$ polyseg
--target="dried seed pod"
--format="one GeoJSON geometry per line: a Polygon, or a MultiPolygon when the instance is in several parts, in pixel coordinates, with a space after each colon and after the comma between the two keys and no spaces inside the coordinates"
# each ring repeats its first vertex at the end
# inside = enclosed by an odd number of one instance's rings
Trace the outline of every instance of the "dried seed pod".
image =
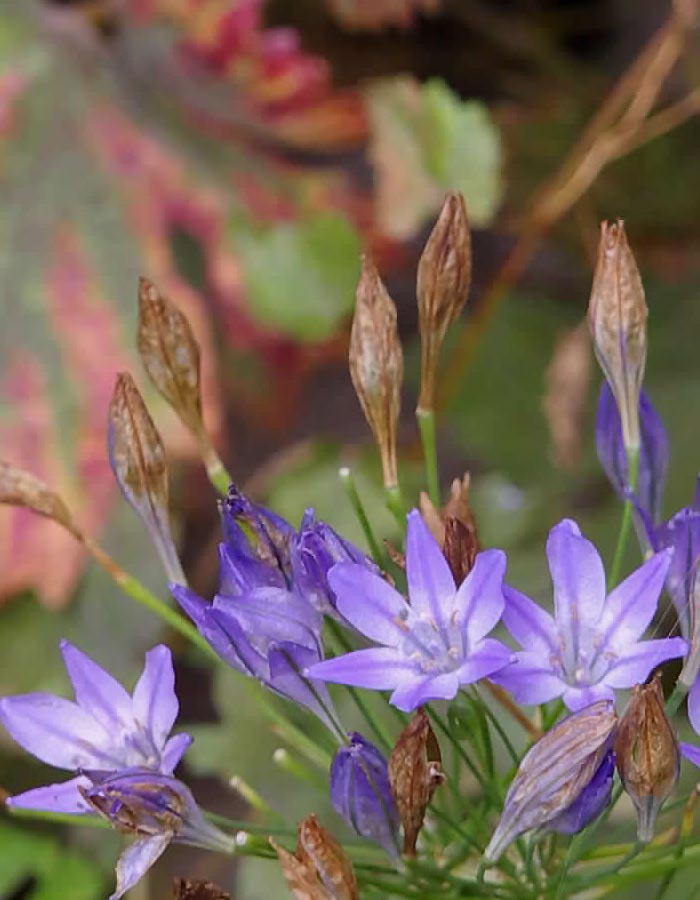
{"type": "Polygon", "coordinates": [[[173,886],[173,900],[230,900],[230,895],[217,885],[209,881],[193,880],[181,878],[175,878],[173,886]]]}
{"type": "Polygon", "coordinates": [[[462,479],[454,479],[450,489],[450,496],[445,506],[438,512],[426,492],[421,492],[420,497],[421,514],[433,535],[442,548],[457,584],[461,583],[474,565],[475,558],[480,549],[476,524],[469,502],[470,473],[465,473],[462,479]]]}
{"type": "Polygon", "coordinates": [[[373,263],[368,257],[364,257],[362,272],[357,289],[357,298],[350,340],[349,363],[352,380],[366,418],[374,435],[381,457],[385,488],[396,488],[398,481],[396,451],[396,435],[400,404],[400,394],[403,375],[403,356],[397,330],[396,308],[385,288],[373,263]]]}
{"type": "Polygon", "coordinates": [[[67,506],[61,497],[42,481],[30,473],[4,462],[0,462],[0,503],[7,505],[27,508],[40,515],[52,520],[66,529],[82,542],[85,537],[75,523],[67,506]]]}
{"type": "Polygon", "coordinates": [[[139,280],[139,315],[137,335],[138,350],[145,369],[158,390],[192,432],[199,437],[203,431],[200,383],[200,349],[187,319],[148,279],[142,276],[139,280]]]}
{"type": "Polygon", "coordinates": [[[419,708],[413,718],[401,733],[389,759],[389,779],[404,833],[403,853],[415,857],[417,839],[423,824],[426,810],[435,790],[446,779],[442,769],[440,749],[424,708],[419,708]]]}
{"type": "Polygon", "coordinates": [[[437,367],[440,350],[447,330],[459,315],[467,299],[471,278],[471,238],[465,203],[461,194],[449,193],[446,197],[437,221],[428,239],[419,262],[417,278],[417,295],[421,344],[421,384],[418,405],[419,410],[428,411],[433,409],[437,367]]]}
{"type": "Polygon", "coordinates": [[[322,827],[314,815],[309,815],[299,824],[296,854],[291,854],[270,838],[270,843],[278,854],[287,886],[295,900],[359,900],[359,893],[353,868],[345,852],[329,832],[322,827]]]}
{"type": "Polygon", "coordinates": [[[602,223],[598,257],[589,304],[588,319],[597,358],[616,400],[620,413],[625,446],[629,449],[638,449],[640,444],[639,423],[639,398],[646,360],[646,329],[647,309],[643,287],[634,257],[628,245],[623,222],[619,220],[614,224],[602,223]]]}
{"type": "Polygon", "coordinates": [[[650,684],[637,686],[620,722],[615,743],[617,766],[624,788],[632,800],[637,811],[638,841],[647,842],[653,839],[656,817],[662,805],[672,792],[677,782],[680,768],[680,754],[678,742],[665,712],[660,676],[656,675],[650,684]]]}
{"type": "Polygon", "coordinates": [[[443,552],[458,587],[473,568],[479,548],[478,538],[475,530],[470,528],[460,520],[455,518],[448,518],[445,523],[445,537],[443,552]]]}
{"type": "Polygon", "coordinates": [[[117,378],[109,410],[108,438],[109,456],[113,472],[126,500],[143,521],[161,557],[170,580],[180,583],[185,581],[170,529],[168,507],[169,492],[167,464],[163,443],[136,385],[128,373],[119,373],[117,378]]]}

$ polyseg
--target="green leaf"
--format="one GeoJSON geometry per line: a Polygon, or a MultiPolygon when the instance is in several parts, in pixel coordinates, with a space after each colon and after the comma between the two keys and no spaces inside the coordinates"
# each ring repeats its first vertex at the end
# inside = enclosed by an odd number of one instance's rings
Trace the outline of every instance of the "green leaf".
{"type": "Polygon", "coordinates": [[[285,223],[273,226],[257,233],[240,233],[236,246],[242,259],[251,312],[259,322],[300,341],[320,341],[332,335],[352,309],[359,270],[360,242],[357,234],[349,222],[340,215],[327,213],[299,223],[285,223]]]}

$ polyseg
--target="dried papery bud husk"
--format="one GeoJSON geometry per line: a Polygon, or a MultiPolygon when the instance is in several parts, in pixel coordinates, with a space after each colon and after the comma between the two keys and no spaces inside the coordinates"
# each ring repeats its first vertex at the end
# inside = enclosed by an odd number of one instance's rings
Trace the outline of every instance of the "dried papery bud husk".
{"type": "Polygon", "coordinates": [[[108,441],[110,462],[113,472],[126,500],[143,521],[160,555],[170,580],[181,584],[185,581],[170,529],[168,507],[169,493],[167,464],[163,443],[136,385],[129,373],[119,373],[117,378],[109,409],[108,441]]]}
{"type": "Polygon", "coordinates": [[[69,510],[63,499],[40,479],[28,472],[4,462],[0,462],[0,503],[11,506],[27,508],[40,515],[52,520],[66,529],[82,543],[84,536],[75,523],[69,510]]]}
{"type": "Polygon", "coordinates": [[[656,675],[650,684],[637,686],[620,722],[615,743],[617,766],[624,788],[632,800],[637,812],[638,838],[640,842],[648,842],[653,839],[656,818],[660,808],[673,791],[678,779],[680,767],[680,754],[678,742],[664,709],[664,699],[660,676],[656,675]]]}
{"type": "Polygon", "coordinates": [[[617,722],[613,702],[601,700],[571,715],[557,724],[540,738],[524,757],[506,795],[502,816],[484,855],[485,861],[495,863],[511,843],[524,832],[544,827],[553,822],[576,801],[598,770],[604,756],[608,753],[610,741],[617,722]]]}
{"type": "Polygon", "coordinates": [[[552,358],[546,372],[546,390],[542,405],[549,428],[552,460],[556,466],[570,470],[576,463],[580,455],[582,430],[588,386],[590,381],[591,363],[590,340],[586,323],[582,322],[579,326],[565,333],[557,340],[552,358]]]}
{"type": "Polygon", "coordinates": [[[435,790],[445,779],[442,766],[440,749],[426,713],[420,707],[413,718],[401,733],[389,758],[389,779],[404,833],[404,854],[415,857],[417,840],[422,827],[427,807],[435,790]]]}
{"type": "Polygon", "coordinates": [[[403,356],[397,330],[396,308],[384,286],[373,262],[365,255],[357,289],[356,304],[350,339],[349,364],[352,380],[363,410],[380,452],[385,488],[395,488],[398,482],[396,451],[396,435],[400,404],[400,394],[403,375],[403,356]]]}
{"type": "Polygon", "coordinates": [[[462,479],[453,479],[448,500],[440,512],[436,509],[427,493],[421,492],[419,502],[421,513],[429,529],[441,547],[457,584],[461,583],[474,565],[475,558],[480,549],[476,522],[469,503],[470,473],[465,473],[462,479]]]}
{"type": "Polygon", "coordinates": [[[474,566],[479,547],[476,531],[470,528],[459,519],[448,518],[445,523],[445,539],[443,551],[457,586],[461,584],[474,566]]]}
{"type": "Polygon", "coordinates": [[[428,239],[419,262],[417,277],[417,295],[421,344],[421,384],[418,405],[418,410],[431,411],[434,407],[436,374],[440,350],[448,328],[459,315],[467,299],[471,280],[471,241],[469,225],[464,198],[459,193],[449,193],[446,197],[437,221],[428,239]]]}
{"type": "Polygon", "coordinates": [[[139,313],[137,337],[137,346],[143,365],[155,386],[189,429],[199,438],[203,432],[200,381],[200,349],[187,319],[182,312],[163,295],[150,280],[142,276],[139,280],[139,313]]]}
{"type": "Polygon", "coordinates": [[[173,900],[230,900],[231,895],[212,882],[208,881],[184,879],[185,878],[175,878],[173,886],[173,900]]]}
{"type": "Polygon", "coordinates": [[[291,854],[270,838],[270,843],[278,854],[287,886],[295,900],[359,900],[359,892],[352,864],[342,848],[327,830],[322,827],[314,815],[309,815],[299,824],[297,845],[295,854],[291,854]]]}
{"type": "Polygon", "coordinates": [[[588,313],[588,319],[597,358],[616,400],[620,413],[625,446],[629,449],[638,449],[640,444],[639,423],[639,398],[645,365],[647,344],[646,333],[647,309],[643,287],[634,257],[628,245],[623,222],[619,220],[614,224],[601,223],[601,236],[588,313]]]}

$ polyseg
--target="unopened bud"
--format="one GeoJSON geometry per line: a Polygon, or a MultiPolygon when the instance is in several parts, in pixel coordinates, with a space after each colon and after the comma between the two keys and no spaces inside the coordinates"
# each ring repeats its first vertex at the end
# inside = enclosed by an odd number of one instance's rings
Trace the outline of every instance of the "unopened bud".
{"type": "Polygon", "coordinates": [[[175,878],[173,885],[173,900],[230,900],[230,895],[217,885],[210,881],[194,880],[179,878],[175,878]]]}
{"type": "Polygon", "coordinates": [[[547,826],[555,828],[563,813],[570,809],[594,779],[604,758],[609,751],[609,743],[617,722],[613,702],[601,700],[571,715],[556,725],[535,744],[524,757],[506,795],[502,816],[484,855],[488,862],[496,862],[505,850],[517,837],[525,832],[547,826]]]}
{"type": "Polygon", "coordinates": [[[147,279],[142,276],[139,280],[139,315],[137,337],[138,350],[145,369],[156,387],[189,429],[199,437],[203,429],[202,420],[200,382],[200,349],[186,317],[147,279]]]}
{"type": "Polygon", "coordinates": [[[359,893],[353,868],[345,852],[328,831],[321,826],[314,815],[309,815],[299,825],[296,852],[292,855],[270,838],[270,843],[278,854],[287,886],[295,900],[359,900],[359,893]]]}
{"type": "Polygon", "coordinates": [[[82,542],[83,534],[75,523],[67,506],[61,497],[42,481],[30,473],[4,462],[0,462],[0,503],[11,506],[24,507],[61,525],[82,542]]]}
{"type": "Polygon", "coordinates": [[[403,853],[415,857],[417,840],[422,827],[426,811],[436,788],[446,780],[442,768],[440,749],[426,713],[420,708],[401,733],[389,759],[389,780],[403,829],[404,837],[403,853]]]}
{"type": "Polygon", "coordinates": [[[642,283],[633,254],[628,245],[623,222],[619,220],[614,224],[601,223],[601,236],[588,313],[588,318],[597,358],[614,395],[620,412],[625,448],[638,449],[640,444],[639,423],[639,399],[646,358],[646,329],[647,309],[642,283]]]}
{"type": "Polygon", "coordinates": [[[474,565],[475,558],[480,548],[478,537],[476,522],[469,503],[470,474],[466,472],[462,479],[454,479],[451,486],[449,499],[441,511],[436,509],[427,493],[421,491],[420,498],[421,513],[429,529],[441,547],[457,584],[461,583],[474,565]]]}
{"type": "Polygon", "coordinates": [[[436,376],[439,353],[448,327],[456,320],[466,301],[471,281],[471,238],[465,203],[461,194],[451,193],[446,197],[437,221],[429,237],[419,262],[417,278],[417,293],[421,347],[421,383],[418,408],[425,411],[433,410],[436,376]]]}
{"type": "Polygon", "coordinates": [[[169,490],[167,464],[163,443],[136,385],[128,373],[120,373],[117,378],[109,410],[108,443],[110,461],[114,475],[128,503],[141,518],[154,542],[170,580],[180,584],[185,581],[170,529],[168,509],[169,490]]]}
{"type": "Polygon", "coordinates": [[[400,394],[403,375],[403,360],[401,344],[398,337],[396,309],[373,263],[368,257],[364,257],[362,271],[357,290],[357,299],[350,340],[349,363],[352,380],[366,418],[373,433],[380,452],[385,488],[395,488],[398,482],[396,451],[396,435],[400,404],[400,394]]]}
{"type": "Polygon", "coordinates": [[[657,674],[650,684],[637,686],[620,722],[615,744],[618,771],[625,790],[629,795],[637,811],[638,838],[642,843],[653,839],[656,817],[662,805],[672,792],[679,777],[680,755],[678,743],[664,709],[664,698],[660,678],[657,674]]]}

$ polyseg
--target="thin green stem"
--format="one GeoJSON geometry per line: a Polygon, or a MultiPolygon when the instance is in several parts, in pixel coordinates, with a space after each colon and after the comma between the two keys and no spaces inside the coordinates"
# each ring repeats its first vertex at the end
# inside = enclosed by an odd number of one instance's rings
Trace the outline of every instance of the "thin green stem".
{"type": "Polygon", "coordinates": [[[665,709],[667,716],[671,716],[674,715],[686,697],[689,691],[689,687],[679,681],[675,685],[673,690],[666,702],[665,709]]]}
{"type": "Polygon", "coordinates": [[[420,432],[426,471],[426,477],[429,497],[436,508],[440,508],[439,474],[436,443],[436,428],[434,410],[422,410],[419,406],[416,410],[416,416],[420,432]]]}
{"type": "Polygon", "coordinates": [[[406,527],[406,508],[402,493],[399,484],[388,487],[385,487],[385,498],[387,507],[392,514],[403,532],[406,527]]]}
{"type": "Polygon", "coordinates": [[[358,492],[351,470],[347,467],[341,467],[338,474],[365,536],[371,554],[377,565],[383,566],[383,555],[374,534],[370,523],[358,492]]]}
{"type": "MultiPolygon", "coordinates": [[[[632,524],[633,505],[630,499],[627,499],[624,504],[620,528],[608,580],[608,591],[615,587],[619,581],[620,573],[628,538],[632,524]]],[[[632,493],[636,488],[639,465],[639,448],[627,448],[627,453],[629,480],[629,485],[632,493]]]]}

